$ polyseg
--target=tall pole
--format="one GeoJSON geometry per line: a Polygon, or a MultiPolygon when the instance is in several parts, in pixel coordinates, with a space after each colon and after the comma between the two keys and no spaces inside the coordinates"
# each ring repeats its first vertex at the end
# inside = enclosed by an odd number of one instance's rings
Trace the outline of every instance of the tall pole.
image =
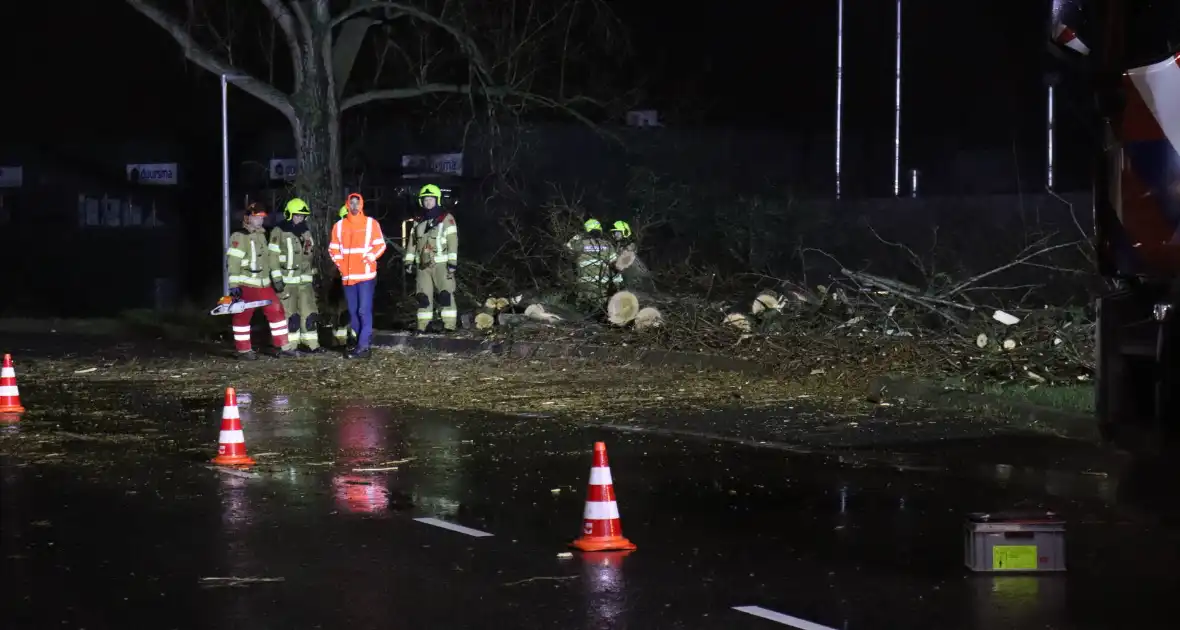
{"type": "Polygon", "coordinates": [[[896,7],[895,95],[895,114],[893,184],[895,198],[900,195],[900,160],[901,154],[900,150],[901,142],[900,132],[901,114],[901,93],[902,59],[901,53],[902,41],[902,0],[897,0],[896,7]]]}
{"type": "Polygon", "coordinates": [[[1054,167],[1055,149],[1054,145],[1055,127],[1054,113],[1055,107],[1055,88],[1051,83],[1047,89],[1047,161],[1046,184],[1049,190],[1054,189],[1054,167]]]}
{"type": "Polygon", "coordinates": [[[842,141],[842,113],[843,53],[843,0],[837,0],[838,6],[837,53],[836,84],[836,111],[835,134],[835,191],[837,200],[841,197],[841,163],[842,141]]]}
{"type": "Polygon", "coordinates": [[[230,225],[229,159],[228,136],[228,115],[227,98],[229,76],[221,74],[221,113],[222,155],[222,228],[223,244],[221,257],[222,261],[223,290],[222,295],[228,295],[229,287],[228,262],[224,253],[229,249],[230,225]]]}

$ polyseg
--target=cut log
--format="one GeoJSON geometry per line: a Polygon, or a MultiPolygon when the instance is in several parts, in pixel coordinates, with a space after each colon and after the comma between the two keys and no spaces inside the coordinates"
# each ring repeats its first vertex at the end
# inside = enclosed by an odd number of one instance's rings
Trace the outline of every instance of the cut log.
{"type": "Polygon", "coordinates": [[[609,298],[607,306],[607,316],[609,321],[616,326],[624,326],[628,323],[634,320],[640,309],[639,299],[635,293],[624,290],[616,293],[609,298]]]}
{"type": "Polygon", "coordinates": [[[496,318],[498,324],[502,327],[509,327],[515,329],[541,329],[551,327],[553,323],[545,321],[533,319],[523,314],[517,313],[502,312],[496,318]]]}
{"type": "Polygon", "coordinates": [[[648,306],[639,310],[634,319],[634,326],[637,331],[647,330],[661,326],[663,322],[663,318],[662,314],[657,308],[648,306]]]}
{"type": "Polygon", "coordinates": [[[540,304],[532,304],[527,307],[523,314],[527,317],[534,320],[549,323],[556,323],[562,321],[563,318],[555,314],[547,312],[544,306],[540,304]]]}
{"type": "Polygon", "coordinates": [[[636,253],[631,249],[624,249],[618,256],[614,264],[616,270],[623,271],[629,268],[637,259],[636,253]]]}
{"type": "Polygon", "coordinates": [[[771,292],[761,292],[754,300],[752,304],[751,313],[756,316],[761,315],[769,311],[778,311],[782,309],[782,302],[778,295],[771,292]]]}
{"type": "Polygon", "coordinates": [[[738,313],[731,313],[726,316],[724,323],[725,325],[733,327],[743,332],[747,333],[751,331],[751,325],[749,319],[744,314],[738,313]]]}
{"type": "Polygon", "coordinates": [[[497,303],[497,298],[493,297],[488,297],[484,304],[485,309],[494,310],[498,308],[497,303]]]}
{"type": "Polygon", "coordinates": [[[655,285],[650,271],[646,264],[631,249],[625,249],[616,261],[615,266],[621,273],[624,287],[630,290],[639,290],[650,293],[655,293],[655,285]]]}
{"type": "Polygon", "coordinates": [[[512,303],[510,299],[505,297],[496,298],[495,304],[495,308],[499,310],[503,310],[508,308],[512,303]]]}
{"type": "Polygon", "coordinates": [[[481,309],[475,314],[474,319],[475,328],[478,330],[487,330],[493,328],[495,321],[495,317],[492,310],[484,308],[486,309],[481,309]]]}

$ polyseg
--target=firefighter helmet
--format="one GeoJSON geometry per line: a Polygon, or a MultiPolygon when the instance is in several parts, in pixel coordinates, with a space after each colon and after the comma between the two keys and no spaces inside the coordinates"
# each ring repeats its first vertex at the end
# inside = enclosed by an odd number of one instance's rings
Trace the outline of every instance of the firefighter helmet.
{"type": "Polygon", "coordinates": [[[620,233],[623,238],[628,238],[631,236],[632,232],[631,228],[627,222],[619,220],[614,222],[611,231],[620,233]]]}
{"type": "Polygon", "coordinates": [[[584,223],[584,228],[586,232],[600,231],[602,230],[602,226],[599,220],[591,218],[584,223]]]}
{"type": "Polygon", "coordinates": [[[425,184],[420,190],[418,197],[418,202],[421,207],[422,203],[422,200],[427,197],[434,197],[436,201],[436,205],[441,206],[442,202],[442,193],[439,187],[433,184],[425,184]]]}
{"type": "Polygon", "coordinates": [[[286,205],[284,211],[285,218],[289,221],[293,215],[309,215],[311,214],[306,202],[299,198],[292,198],[286,205]]]}
{"type": "Polygon", "coordinates": [[[265,216],[267,213],[264,207],[257,202],[252,202],[247,205],[245,213],[246,216],[265,216]]]}
{"type": "Polygon", "coordinates": [[[348,213],[348,209],[347,205],[343,205],[340,210],[339,213],[339,217],[340,219],[344,219],[347,215],[348,213]]]}

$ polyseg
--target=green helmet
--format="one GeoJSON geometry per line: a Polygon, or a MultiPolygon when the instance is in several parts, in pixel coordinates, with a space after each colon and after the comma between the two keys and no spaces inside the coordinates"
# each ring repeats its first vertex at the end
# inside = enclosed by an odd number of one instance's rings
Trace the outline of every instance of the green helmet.
{"type": "Polygon", "coordinates": [[[629,238],[632,233],[631,229],[628,223],[622,220],[613,222],[612,231],[621,233],[623,238],[629,238]]]}
{"type": "Polygon", "coordinates": [[[286,205],[284,211],[285,218],[289,221],[293,215],[309,215],[311,214],[306,202],[299,198],[293,198],[286,205]]]}
{"type": "Polygon", "coordinates": [[[427,184],[422,187],[418,195],[418,202],[421,207],[422,203],[422,200],[427,197],[434,197],[437,205],[441,206],[442,200],[442,194],[441,190],[437,185],[431,184],[427,184]]]}
{"type": "Polygon", "coordinates": [[[584,222],[584,228],[586,232],[598,231],[602,231],[602,226],[599,220],[592,218],[584,222]]]}
{"type": "Polygon", "coordinates": [[[339,217],[340,219],[344,219],[348,213],[348,209],[347,205],[343,205],[340,210],[339,213],[339,217]]]}

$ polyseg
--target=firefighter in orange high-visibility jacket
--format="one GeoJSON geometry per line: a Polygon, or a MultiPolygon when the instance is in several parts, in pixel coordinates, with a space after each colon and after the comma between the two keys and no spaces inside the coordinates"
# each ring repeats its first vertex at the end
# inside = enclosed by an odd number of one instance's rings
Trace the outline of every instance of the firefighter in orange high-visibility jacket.
{"type": "MultiPolygon", "coordinates": [[[[228,281],[231,297],[247,302],[265,300],[271,301],[262,310],[268,322],[273,344],[278,350],[278,356],[293,357],[298,355],[288,337],[288,324],[278,295],[286,288],[280,276],[274,278],[272,284],[272,268],[268,240],[263,225],[267,213],[257,204],[251,203],[244,214],[243,227],[230,235],[230,246],[226,253],[228,265],[228,281]]],[[[233,315],[231,319],[235,348],[240,358],[250,360],[256,359],[257,355],[252,348],[250,322],[255,309],[249,309],[233,315]]]]}
{"type": "Polygon", "coordinates": [[[378,266],[377,261],[386,250],[386,243],[380,225],[377,220],[364,214],[364,198],[359,193],[351,193],[345,201],[349,213],[332,227],[329,253],[340,272],[345,296],[351,317],[351,328],[357,332],[357,343],[355,348],[345,354],[346,358],[366,358],[370,356],[370,345],[372,334],[372,306],[378,266]]]}
{"type": "Polygon", "coordinates": [[[422,187],[417,199],[424,212],[423,218],[415,226],[412,240],[404,255],[405,273],[416,273],[417,331],[425,331],[434,317],[435,293],[444,328],[448,331],[456,330],[458,317],[455,275],[457,269],[458,231],[454,217],[441,206],[441,190],[433,183],[422,187]]]}

